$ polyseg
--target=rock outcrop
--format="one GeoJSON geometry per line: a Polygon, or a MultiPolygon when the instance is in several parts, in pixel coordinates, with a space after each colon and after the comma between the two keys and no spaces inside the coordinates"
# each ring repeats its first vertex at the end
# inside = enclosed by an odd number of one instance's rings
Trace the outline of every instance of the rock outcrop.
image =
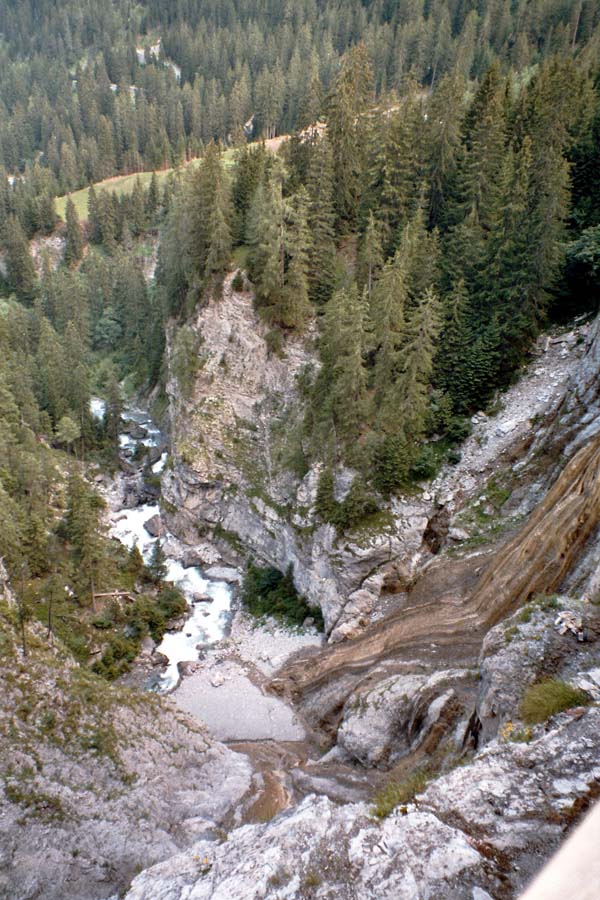
{"type": "MultiPolygon", "coordinates": [[[[323,610],[326,627],[332,643],[355,637],[381,616],[382,597],[392,594],[403,596],[421,570],[446,546],[482,541],[481,522],[495,525],[504,502],[490,501],[487,485],[500,476],[511,482],[505,496],[513,495],[507,517],[526,515],[544,495],[549,477],[537,466],[536,479],[525,477],[525,471],[542,452],[541,442],[556,447],[555,429],[567,424],[573,433],[598,397],[593,381],[600,368],[600,325],[582,326],[556,340],[541,339],[530,366],[519,383],[503,396],[503,408],[496,418],[480,414],[474,418],[473,432],[461,449],[462,459],[413,496],[393,499],[378,522],[339,538],[333,526],[321,524],[313,512],[320,467],[315,466],[300,480],[286,461],[302,416],[302,400],[296,383],[306,369],[318,366],[312,330],[303,338],[287,338],[281,356],[268,350],[268,328],[255,314],[250,293],[233,291],[231,275],[225,279],[222,298],[211,298],[190,323],[197,373],[187,400],[173,373],[168,385],[173,466],[164,472],[162,482],[168,528],[191,544],[210,542],[218,548],[223,564],[239,564],[249,557],[284,570],[291,564],[298,589],[323,610]],[[473,525],[464,519],[470,503],[476,513],[473,525]],[[510,476],[510,466],[519,458],[519,472],[510,476]]],[[[336,487],[341,497],[347,489],[353,473],[340,470],[336,487]]],[[[177,372],[177,337],[170,340],[171,372],[177,372]]]]}
{"type": "Polygon", "coordinates": [[[390,766],[405,756],[421,748],[431,753],[457,720],[465,711],[455,688],[457,683],[473,676],[468,670],[442,670],[435,673],[395,675],[381,681],[372,689],[355,692],[346,703],[337,736],[337,744],[351,757],[366,766],[390,766]]]}
{"type": "Polygon", "coordinates": [[[299,658],[285,668],[273,684],[274,689],[292,694],[302,705],[310,721],[328,730],[337,727],[341,710],[348,696],[377,664],[390,659],[398,662],[432,656],[429,647],[433,642],[437,666],[460,659],[468,665],[474,661],[483,638],[489,628],[537,594],[550,594],[558,589],[584,551],[600,520],[600,438],[596,438],[576,452],[539,505],[512,538],[501,547],[457,559],[439,558],[425,570],[409,595],[409,604],[393,613],[352,642],[332,648],[309,663],[299,658]]]}
{"type": "Polygon", "coordinates": [[[516,895],[560,842],[572,821],[597,793],[600,776],[600,709],[594,707],[575,719],[563,714],[552,729],[527,744],[495,742],[478,755],[470,765],[460,767],[439,778],[406,807],[398,808],[381,823],[374,821],[366,804],[338,805],[323,797],[310,796],[295,809],[263,825],[246,826],[232,832],[223,843],[200,841],[193,848],[137,876],[125,900],[269,900],[321,898],[340,900],[413,900],[418,897],[442,897],[446,900],[508,900],[516,895]]]}
{"type": "Polygon", "coordinates": [[[480,742],[484,743],[495,737],[507,723],[518,721],[521,701],[526,687],[541,679],[552,677],[558,678],[590,692],[596,700],[600,699],[600,684],[595,683],[600,676],[600,606],[567,596],[548,598],[540,597],[489,631],[484,640],[479,660],[481,680],[476,706],[480,742]],[[582,620],[584,641],[579,641],[577,635],[560,627],[560,612],[573,612],[582,620]]]}
{"type": "Polygon", "coordinates": [[[153,695],[114,688],[78,667],[58,645],[49,646],[44,632],[32,629],[28,636],[28,657],[23,657],[12,639],[12,614],[3,603],[0,607],[0,660],[3,674],[0,686],[0,897],[10,900],[100,900],[124,889],[138,871],[185,848],[201,836],[215,836],[234,819],[234,812],[250,787],[252,771],[248,760],[214,741],[206,730],[179,712],[174,705],[153,695]]]}

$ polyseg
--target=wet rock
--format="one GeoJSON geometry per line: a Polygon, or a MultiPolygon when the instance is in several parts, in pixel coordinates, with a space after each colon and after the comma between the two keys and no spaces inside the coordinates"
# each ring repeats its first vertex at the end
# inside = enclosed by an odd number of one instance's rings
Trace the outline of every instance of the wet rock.
{"type": "Polygon", "coordinates": [[[198,662],[194,661],[185,661],[178,663],[178,670],[181,677],[187,677],[193,674],[198,671],[201,667],[198,662]]]}
{"type": "Polygon", "coordinates": [[[396,675],[379,682],[373,689],[355,693],[347,700],[337,738],[338,746],[363,765],[385,767],[395,762],[428,741],[430,751],[460,714],[462,707],[451,684],[466,677],[468,673],[463,670],[446,670],[431,675],[425,674],[396,675]]]}
{"type": "Polygon", "coordinates": [[[383,573],[383,580],[382,587],[384,592],[396,594],[407,591],[411,585],[414,579],[414,573],[407,563],[396,561],[384,568],[383,573]]]}
{"type": "Polygon", "coordinates": [[[194,592],[191,596],[192,602],[193,604],[206,603],[212,602],[213,598],[209,595],[205,593],[199,592],[194,592]]]}
{"type": "Polygon", "coordinates": [[[142,440],[147,437],[148,433],[146,428],[132,420],[123,421],[120,431],[124,434],[128,435],[135,440],[142,440]]]}
{"type": "Polygon", "coordinates": [[[148,448],[146,454],[147,464],[151,465],[157,462],[161,457],[165,449],[164,444],[160,443],[159,444],[152,446],[148,448]]]}
{"type": "Polygon", "coordinates": [[[158,537],[165,531],[160,515],[159,514],[153,516],[144,523],[144,527],[149,534],[153,537],[158,537]]]}
{"type": "MultiPolygon", "coordinates": [[[[437,554],[441,549],[448,534],[450,517],[450,511],[444,506],[435,511],[429,520],[423,535],[423,540],[428,546],[432,553],[437,554]]],[[[431,499],[430,495],[427,496],[431,499]]]]}
{"type": "Polygon", "coordinates": [[[168,666],[169,662],[168,657],[156,650],[154,650],[151,656],[153,666],[159,666],[164,667],[168,666]]]}

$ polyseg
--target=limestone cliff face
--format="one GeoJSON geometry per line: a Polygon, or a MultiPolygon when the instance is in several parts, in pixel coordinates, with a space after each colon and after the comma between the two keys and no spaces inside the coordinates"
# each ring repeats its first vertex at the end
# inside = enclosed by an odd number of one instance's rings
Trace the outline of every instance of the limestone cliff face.
{"type": "MultiPolygon", "coordinates": [[[[383,575],[370,576],[375,570],[401,554],[412,538],[416,550],[427,521],[420,504],[403,508],[403,538],[394,526],[373,534],[359,534],[338,543],[334,528],[316,522],[313,511],[319,468],[313,467],[302,480],[294,475],[284,459],[289,448],[288,432],[299,426],[303,410],[296,380],[307,366],[317,366],[313,330],[301,338],[286,340],[282,356],[268,352],[267,328],[255,315],[250,294],[235,292],[228,277],[221,296],[199,312],[191,325],[198,344],[198,370],[190,398],[183,400],[179,381],[173,377],[168,385],[174,466],[165,472],[162,485],[169,527],[200,548],[207,542],[218,547],[223,559],[238,562],[249,556],[283,569],[293,564],[297,587],[312,603],[321,605],[329,631],[338,626],[345,607],[346,618],[370,613],[381,587],[383,575]]],[[[214,562],[213,550],[205,545],[206,561],[214,562]]],[[[176,346],[171,346],[171,360],[176,359],[176,346]]]]}
{"type": "MultiPolygon", "coordinates": [[[[172,438],[172,465],[162,477],[168,527],[196,546],[208,564],[221,559],[239,563],[250,557],[282,569],[293,564],[297,588],[322,609],[331,642],[355,636],[380,617],[386,595],[399,594],[400,601],[418,573],[446,546],[478,545],[498,532],[497,522],[505,518],[507,528],[524,518],[543,496],[564,456],[561,440],[572,456],[598,426],[594,410],[600,403],[596,379],[600,368],[600,325],[582,326],[565,335],[539,341],[532,363],[517,386],[502,396],[498,415],[474,417],[473,432],[462,447],[461,461],[412,494],[387,503],[379,524],[342,536],[316,519],[313,510],[320,467],[314,466],[300,479],[290,464],[291,435],[300,427],[303,403],[297,380],[308,367],[318,366],[314,328],[301,338],[286,338],[280,355],[268,351],[268,327],[255,316],[250,292],[235,292],[229,275],[220,296],[198,311],[189,325],[195,372],[187,398],[178,379],[178,339],[174,334],[170,344],[169,414],[172,438]]],[[[337,486],[342,497],[353,473],[340,471],[337,486]]]]}

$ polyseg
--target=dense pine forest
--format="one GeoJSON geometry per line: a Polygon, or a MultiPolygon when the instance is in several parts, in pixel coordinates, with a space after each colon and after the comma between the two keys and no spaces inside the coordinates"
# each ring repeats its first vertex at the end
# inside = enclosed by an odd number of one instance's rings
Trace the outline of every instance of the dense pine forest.
{"type": "MultiPolygon", "coordinates": [[[[0,328],[0,554],[23,589],[23,606],[42,618],[50,615],[45,597],[56,595],[57,625],[85,660],[86,633],[74,634],[64,585],[74,585],[81,607],[89,607],[94,585],[131,585],[144,569],[138,556],[116,555],[100,528],[100,501],[82,476],[84,465],[115,466],[123,379],[136,390],[165,387],[165,330],[179,328],[172,365],[182,394],[191,389],[199,357],[198,341],[184,325],[196,306],[219,294],[226,273],[239,268],[233,288],[252,287],[256,309],[268,324],[270,351],[284,357],[291,336],[315,334],[315,363],[301,378],[303,407],[288,429],[288,463],[299,477],[315,462],[324,462],[317,501],[319,516],[343,529],[378,507],[384,498],[434,474],[443,459],[456,459],[471,416],[514,378],[543,325],[594,310],[600,278],[600,7],[592,0],[455,0],[427,2],[280,2],[264,0],[189,0],[140,3],[0,0],[0,224],[2,244],[0,328]],[[85,220],[68,200],[64,224],[57,217],[54,198],[115,175],[176,167],[195,157],[200,161],[163,179],[139,180],[130,194],[91,188],[85,220]],[[333,498],[333,470],[342,463],[359,472],[343,505],[333,498]],[[89,408],[93,392],[108,399],[105,421],[94,421],[89,408]],[[58,261],[38,249],[53,234],[65,241],[58,261]],[[143,262],[159,240],[156,279],[148,279],[143,262]],[[262,141],[289,132],[276,155],[262,141]]],[[[144,573],[153,601],[141,600],[134,615],[157,630],[178,599],[156,593],[152,572],[144,573]]],[[[110,657],[100,671],[117,672],[110,657]]],[[[113,657],[132,651],[115,644],[113,657]]]]}

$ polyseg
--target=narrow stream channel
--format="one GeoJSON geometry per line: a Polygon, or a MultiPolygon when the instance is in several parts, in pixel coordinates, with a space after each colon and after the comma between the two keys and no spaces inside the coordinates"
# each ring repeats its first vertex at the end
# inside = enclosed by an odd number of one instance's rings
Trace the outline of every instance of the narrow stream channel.
{"type": "MultiPolygon", "coordinates": [[[[168,665],[153,688],[163,692],[173,690],[180,681],[179,663],[197,660],[202,649],[214,645],[224,637],[231,617],[232,590],[228,583],[206,579],[198,566],[184,567],[182,560],[186,548],[173,535],[165,531],[158,537],[152,537],[144,525],[160,513],[159,503],[141,503],[133,508],[122,507],[112,510],[109,517],[109,533],[130,550],[136,543],[146,563],[150,560],[156,540],[160,540],[166,555],[167,574],[165,580],[174,583],[188,602],[190,614],[180,630],[166,633],[156,651],[168,659],[168,665]]],[[[136,465],[138,447],[154,448],[163,446],[163,436],[146,410],[130,405],[122,412],[122,418],[129,430],[119,435],[120,455],[130,472],[132,465],[136,467],[133,474],[120,476],[133,480],[141,476],[144,469],[144,460],[136,465]]],[[[168,453],[164,450],[151,467],[152,474],[160,474],[166,464],[168,453]]],[[[94,397],[91,404],[92,414],[99,419],[104,415],[104,401],[94,397]]]]}

